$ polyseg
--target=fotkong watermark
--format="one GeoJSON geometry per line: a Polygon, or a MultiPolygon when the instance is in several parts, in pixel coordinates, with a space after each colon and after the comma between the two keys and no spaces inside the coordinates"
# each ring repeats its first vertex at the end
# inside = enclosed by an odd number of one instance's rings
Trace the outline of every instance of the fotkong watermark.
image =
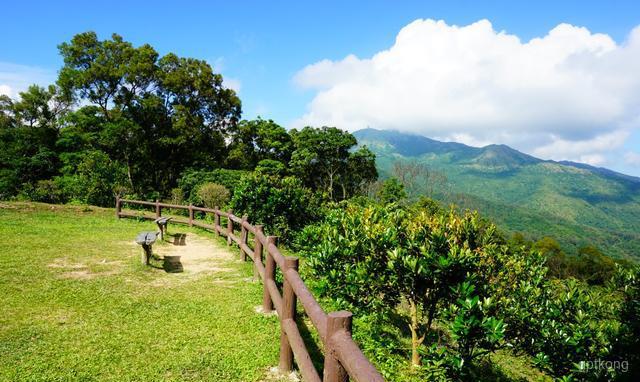
{"type": "Polygon", "coordinates": [[[620,371],[624,373],[628,372],[629,366],[628,361],[624,360],[603,360],[598,359],[594,360],[580,361],[579,366],[579,370],[587,372],[591,371],[595,371],[602,370],[602,371],[609,370],[613,370],[620,371]]]}

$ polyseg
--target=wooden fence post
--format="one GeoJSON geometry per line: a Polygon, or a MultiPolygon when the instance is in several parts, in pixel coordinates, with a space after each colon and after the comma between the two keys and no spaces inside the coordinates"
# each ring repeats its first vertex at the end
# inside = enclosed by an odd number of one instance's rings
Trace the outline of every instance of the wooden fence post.
{"type": "Polygon", "coordinates": [[[116,212],[116,217],[118,218],[122,217],[120,216],[121,208],[121,201],[119,196],[116,196],[115,207],[116,212]]]}
{"type": "MultiPolygon", "coordinates": [[[[285,276],[283,286],[283,296],[282,317],[280,317],[281,326],[280,347],[280,355],[279,366],[280,372],[290,372],[293,367],[293,352],[283,324],[282,323],[286,320],[295,320],[296,308],[296,303],[297,301],[295,293],[292,287],[285,276]]],[[[298,258],[292,257],[285,257],[285,267],[282,271],[284,275],[290,269],[298,270],[298,258]]]]}
{"type": "Polygon", "coordinates": [[[267,247],[265,253],[265,275],[263,283],[263,313],[269,313],[273,311],[273,302],[272,302],[268,287],[269,281],[275,281],[275,261],[273,257],[269,251],[269,244],[273,244],[276,245],[277,241],[277,237],[273,236],[267,236],[267,247]]]}
{"type": "Polygon", "coordinates": [[[189,215],[189,227],[192,227],[193,225],[194,215],[193,206],[191,203],[188,207],[189,215]]]}
{"type": "Polygon", "coordinates": [[[220,211],[218,206],[214,207],[214,222],[215,232],[220,236],[222,236],[221,230],[220,219],[220,211]]]}
{"type": "Polygon", "coordinates": [[[231,237],[233,234],[234,227],[233,226],[233,222],[231,218],[232,213],[233,215],[233,210],[229,209],[228,212],[227,232],[227,244],[230,246],[233,242],[233,241],[231,237]]]}
{"type": "Polygon", "coordinates": [[[336,345],[333,336],[336,332],[343,330],[351,337],[351,331],[352,313],[347,311],[338,311],[336,312],[330,312],[328,316],[326,334],[326,344],[324,365],[323,382],[348,382],[349,378],[348,374],[344,367],[341,364],[336,355],[336,345]]]}
{"type": "Polygon", "coordinates": [[[155,200],[156,218],[160,218],[161,216],[161,208],[159,204],[159,200],[157,199],[155,200]]]}
{"type": "Polygon", "coordinates": [[[259,278],[258,265],[262,263],[262,257],[263,247],[262,243],[259,239],[259,236],[263,234],[263,225],[255,225],[255,231],[256,231],[254,239],[254,251],[253,256],[254,268],[253,277],[255,281],[259,278]]]}
{"type": "MultiPolygon", "coordinates": [[[[247,215],[243,215],[241,223],[241,244],[248,244],[248,231],[245,227],[244,224],[248,222],[248,217],[247,215]]],[[[242,246],[240,244],[240,249],[242,262],[247,260],[247,254],[244,250],[242,246]]]]}

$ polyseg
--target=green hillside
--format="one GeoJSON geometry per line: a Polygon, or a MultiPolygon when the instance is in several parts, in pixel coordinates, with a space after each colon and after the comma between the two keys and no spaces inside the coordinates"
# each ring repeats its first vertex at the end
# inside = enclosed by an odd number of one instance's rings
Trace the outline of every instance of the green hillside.
{"type": "Polygon", "coordinates": [[[457,143],[436,141],[425,137],[396,132],[365,129],[354,133],[360,144],[368,146],[377,156],[377,165],[382,177],[393,175],[394,162],[415,161],[445,175],[446,181],[434,188],[432,196],[447,203],[453,202],[462,207],[476,209],[490,217],[508,231],[522,232],[531,239],[547,236],[555,237],[569,250],[582,245],[593,244],[612,257],[640,260],[640,179],[600,168],[569,162],[545,161],[520,152],[504,145],[491,145],[480,148],[472,147],[457,143]]]}

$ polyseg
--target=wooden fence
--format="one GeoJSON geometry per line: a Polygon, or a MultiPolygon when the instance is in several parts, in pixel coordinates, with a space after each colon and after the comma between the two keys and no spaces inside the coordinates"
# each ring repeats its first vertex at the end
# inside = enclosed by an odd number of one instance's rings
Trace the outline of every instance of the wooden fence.
{"type": "Polygon", "coordinates": [[[304,381],[313,382],[346,382],[350,378],[358,382],[384,382],[382,376],[364,355],[351,336],[352,313],[344,311],[326,313],[318,303],[302,280],[298,272],[298,258],[282,256],[277,246],[277,236],[266,236],[261,225],[250,225],[247,215],[241,218],[234,215],[232,211],[171,204],[131,200],[116,198],[116,217],[142,217],[148,219],[155,219],[162,216],[162,208],[189,210],[189,219],[174,218],[171,223],[182,223],[211,230],[227,238],[228,245],[235,243],[239,246],[242,259],[252,258],[255,278],[259,277],[263,284],[263,295],[262,308],[264,312],[271,312],[275,309],[279,318],[281,330],[280,341],[279,370],[285,373],[291,371],[295,360],[304,381]],[[296,308],[299,301],[318,334],[324,347],[324,364],[322,379],[313,363],[296,323],[296,308]],[[123,212],[122,207],[124,203],[153,207],[156,215],[141,215],[137,213],[123,212]],[[214,215],[214,225],[206,224],[193,218],[195,212],[214,215]],[[280,268],[284,279],[281,291],[275,280],[276,267],[280,268]],[[249,244],[249,233],[254,234],[253,249],[249,244]],[[226,218],[226,227],[221,224],[221,217],[226,218]],[[236,225],[241,230],[238,237],[236,225]]]}

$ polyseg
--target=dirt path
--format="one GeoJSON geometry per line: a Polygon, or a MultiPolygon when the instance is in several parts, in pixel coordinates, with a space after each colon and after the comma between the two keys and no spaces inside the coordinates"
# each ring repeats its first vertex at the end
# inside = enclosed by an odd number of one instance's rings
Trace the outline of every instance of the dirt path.
{"type": "Polygon", "coordinates": [[[230,271],[226,266],[237,258],[228,247],[224,246],[212,239],[192,233],[177,233],[165,235],[163,245],[154,245],[154,254],[162,258],[173,257],[178,256],[183,268],[184,273],[192,273],[230,271]]]}

